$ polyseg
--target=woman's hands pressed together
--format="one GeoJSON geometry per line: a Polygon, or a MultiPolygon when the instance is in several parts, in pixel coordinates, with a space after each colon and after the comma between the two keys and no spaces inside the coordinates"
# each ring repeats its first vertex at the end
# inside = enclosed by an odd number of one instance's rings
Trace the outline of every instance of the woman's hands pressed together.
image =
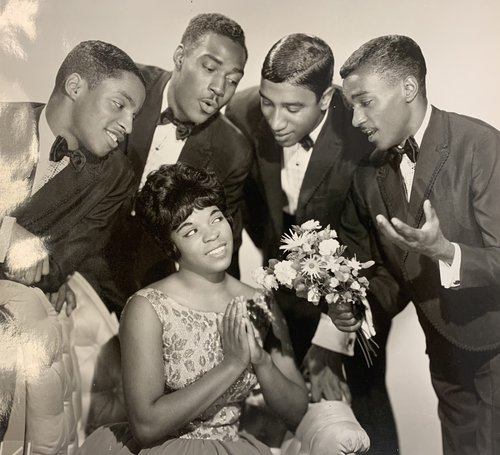
{"type": "Polygon", "coordinates": [[[257,340],[254,329],[248,317],[246,303],[243,299],[236,298],[229,303],[226,309],[223,317],[219,324],[219,331],[221,335],[224,357],[224,361],[245,368],[250,364],[261,364],[265,359],[267,354],[257,340]]]}

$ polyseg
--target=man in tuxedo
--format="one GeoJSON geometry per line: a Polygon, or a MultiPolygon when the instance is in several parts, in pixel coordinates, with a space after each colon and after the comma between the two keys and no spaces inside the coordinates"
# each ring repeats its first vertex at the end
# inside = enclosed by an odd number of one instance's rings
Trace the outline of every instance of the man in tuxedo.
{"type": "MultiPolygon", "coordinates": [[[[344,83],[344,94],[353,108],[353,125],[359,128],[377,148],[371,157],[372,165],[359,168],[353,180],[353,186],[342,220],[344,239],[360,256],[375,258],[377,264],[371,271],[370,290],[388,315],[394,315],[410,301],[414,302],[426,339],[432,383],[438,398],[444,455],[500,454],[500,282],[500,212],[497,199],[500,192],[500,132],[480,120],[441,110],[429,104],[426,94],[426,62],[419,47],[411,38],[395,35],[376,38],[366,43],[351,55],[340,70],[344,83]]],[[[359,323],[347,306],[334,306],[331,314],[337,326],[346,331],[357,330],[359,323]]]]}
{"type": "MultiPolygon", "coordinates": [[[[99,41],[84,41],[70,51],[58,71],[54,89],[47,104],[25,102],[0,104],[0,332],[12,330],[17,333],[15,320],[23,321],[23,299],[33,298],[39,311],[30,317],[42,317],[45,308],[39,306],[39,291],[26,286],[36,286],[45,292],[58,313],[65,303],[68,317],[76,305],[75,296],[66,283],[69,274],[78,271],[99,291],[98,285],[106,274],[101,251],[107,242],[110,226],[119,207],[131,190],[132,174],[124,156],[116,147],[131,131],[133,118],[145,99],[145,88],[141,73],[127,54],[110,44],[99,41]]],[[[0,440],[4,436],[9,422],[17,371],[1,371],[3,382],[0,388],[0,440]]]]}
{"type": "MultiPolygon", "coordinates": [[[[265,264],[270,259],[279,257],[280,238],[293,225],[315,218],[322,225],[338,229],[341,214],[354,171],[363,158],[372,151],[372,146],[351,124],[352,114],[345,104],[341,89],[332,85],[334,58],[330,47],[319,38],[303,34],[293,34],[284,37],[271,48],[263,63],[260,86],[237,93],[228,106],[226,114],[242,131],[253,146],[253,165],[245,186],[246,215],[245,226],[256,246],[262,250],[265,264]]],[[[362,353],[357,348],[354,357],[340,355],[353,353],[353,338],[341,338],[326,314],[322,316],[318,308],[302,299],[297,298],[293,291],[279,290],[275,295],[287,319],[294,349],[299,363],[305,357],[305,364],[310,375],[313,400],[326,399],[350,399],[349,386],[352,392],[353,410],[371,438],[371,453],[395,453],[398,447],[395,426],[385,384],[385,345],[391,321],[377,313],[377,340],[380,346],[379,354],[372,368],[368,368],[362,353]],[[343,379],[341,359],[345,362],[348,388],[343,379]]]]}
{"type": "Polygon", "coordinates": [[[131,131],[133,118],[140,108],[145,98],[145,87],[141,73],[127,54],[110,44],[99,41],[85,41],[76,46],[66,57],[58,71],[53,92],[47,104],[35,103],[0,103],[0,157],[2,173],[2,200],[0,208],[0,250],[1,276],[27,285],[36,285],[49,295],[58,312],[67,298],[67,313],[75,306],[74,297],[66,284],[67,276],[78,269],[97,289],[102,275],[102,250],[107,241],[112,220],[131,189],[132,177],[127,161],[117,146],[131,131]]]}
{"type": "MultiPolygon", "coordinates": [[[[148,173],[164,165],[181,161],[196,167],[211,168],[224,186],[229,209],[232,219],[235,242],[231,271],[233,275],[239,276],[237,255],[241,240],[242,223],[240,209],[243,192],[243,182],[248,172],[250,151],[243,136],[220,111],[232,97],[243,74],[247,56],[244,33],[240,26],[232,20],[220,14],[200,14],[190,21],[173,56],[174,68],[171,73],[158,67],[139,65],[147,83],[147,97],[143,109],[137,117],[134,132],[124,144],[124,149],[132,164],[134,171],[134,190],[138,189],[144,183],[148,173]]],[[[123,306],[127,297],[137,290],[175,270],[173,263],[151,237],[144,232],[135,216],[132,201],[123,208],[108,255],[115,265],[117,289],[111,290],[108,299],[117,305],[123,306]]]]}

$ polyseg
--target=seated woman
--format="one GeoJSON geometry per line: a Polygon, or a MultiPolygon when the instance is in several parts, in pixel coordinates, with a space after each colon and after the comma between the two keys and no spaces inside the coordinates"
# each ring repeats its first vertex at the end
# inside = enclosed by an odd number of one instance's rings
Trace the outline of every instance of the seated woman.
{"type": "Polygon", "coordinates": [[[265,296],[227,274],[232,255],[232,231],[225,214],[226,206],[223,189],[212,173],[180,164],[162,167],[149,176],[137,199],[136,214],[178,264],[177,272],[139,291],[129,299],[121,317],[120,334],[124,390],[129,423],[100,428],[88,437],[78,453],[87,454],[230,454],[247,455],[272,454],[267,446],[248,434],[237,432],[243,402],[258,382],[268,407],[284,420],[291,430],[295,429],[307,410],[308,396],[302,377],[295,364],[285,321],[277,305],[267,302],[265,296]],[[266,350],[261,346],[266,338],[266,350]]]}

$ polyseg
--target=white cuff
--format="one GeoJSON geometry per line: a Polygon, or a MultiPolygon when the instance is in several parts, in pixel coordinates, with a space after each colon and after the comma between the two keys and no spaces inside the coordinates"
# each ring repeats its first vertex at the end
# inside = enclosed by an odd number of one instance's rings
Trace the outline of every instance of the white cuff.
{"type": "Polygon", "coordinates": [[[4,216],[1,223],[0,230],[0,263],[4,262],[8,250],[9,250],[12,232],[14,225],[16,222],[16,218],[8,216],[4,216]]]}
{"type": "Polygon", "coordinates": [[[458,244],[452,242],[455,250],[453,260],[451,265],[448,265],[446,262],[439,260],[439,267],[441,283],[442,286],[447,289],[456,287],[460,286],[460,279],[461,257],[461,250],[458,244]]]}
{"type": "Polygon", "coordinates": [[[312,340],[312,344],[319,346],[328,350],[343,354],[350,356],[354,356],[355,333],[351,333],[343,332],[336,328],[329,316],[323,313],[321,316],[316,332],[312,340]]]}

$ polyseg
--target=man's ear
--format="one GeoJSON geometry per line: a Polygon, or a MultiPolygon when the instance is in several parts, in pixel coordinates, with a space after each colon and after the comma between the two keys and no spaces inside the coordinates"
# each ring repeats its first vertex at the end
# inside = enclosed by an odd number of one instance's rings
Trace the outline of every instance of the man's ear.
{"type": "Polygon", "coordinates": [[[72,73],[67,77],[65,81],[64,88],[65,95],[69,96],[73,101],[77,98],[81,91],[84,87],[86,83],[84,79],[77,73],[72,73]]]}
{"type": "Polygon", "coordinates": [[[319,101],[321,110],[327,110],[330,104],[334,91],[334,88],[331,84],[323,93],[319,101]]]}
{"type": "Polygon", "coordinates": [[[404,96],[405,98],[407,103],[409,103],[413,101],[419,92],[419,84],[415,76],[408,76],[404,79],[403,84],[404,96]]]}
{"type": "Polygon", "coordinates": [[[183,44],[179,44],[174,52],[173,57],[173,61],[176,69],[179,70],[181,69],[184,59],[186,50],[183,44]]]}

